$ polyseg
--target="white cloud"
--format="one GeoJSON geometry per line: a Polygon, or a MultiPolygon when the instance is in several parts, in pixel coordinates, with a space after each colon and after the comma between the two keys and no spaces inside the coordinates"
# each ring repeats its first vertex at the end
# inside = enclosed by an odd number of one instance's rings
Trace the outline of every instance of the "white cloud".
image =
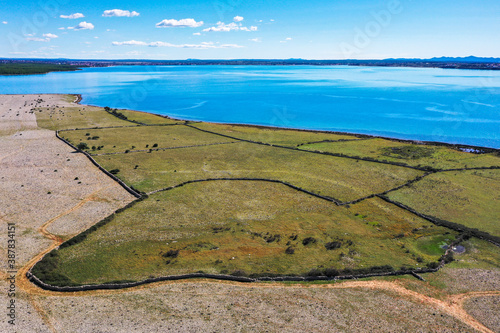
{"type": "Polygon", "coordinates": [[[57,29],[61,30],[65,30],[65,28],[63,27],[61,27],[57,29]]]}
{"type": "Polygon", "coordinates": [[[60,15],[60,18],[69,19],[76,19],[86,17],[81,13],[73,13],[75,14],[65,15],[60,15]]]}
{"type": "Polygon", "coordinates": [[[250,28],[246,27],[243,27],[240,22],[240,24],[238,24],[234,22],[227,24],[224,24],[226,23],[218,21],[215,27],[213,27],[207,28],[202,30],[205,32],[218,32],[239,31],[237,30],[246,31],[256,31],[259,29],[255,26],[251,26],[250,28]]]}
{"type": "Polygon", "coordinates": [[[270,19],[271,23],[272,22],[276,21],[274,19],[270,19]]]}
{"type": "Polygon", "coordinates": [[[92,23],[88,23],[84,21],[84,22],[79,23],[77,26],[73,27],[68,27],[68,29],[81,30],[92,30],[94,29],[94,25],[92,23]]]}
{"type": "Polygon", "coordinates": [[[28,41],[45,42],[49,42],[51,39],[58,38],[58,36],[54,34],[48,33],[43,35],[44,38],[34,37],[34,34],[26,34],[26,40],[28,41]]]}
{"type": "Polygon", "coordinates": [[[194,33],[192,34],[198,36],[202,34],[198,32],[196,33],[194,33]]]}
{"type": "Polygon", "coordinates": [[[254,39],[249,39],[250,41],[257,42],[262,42],[261,38],[252,38],[254,39]]]}
{"type": "Polygon", "coordinates": [[[43,38],[33,37],[29,37],[25,39],[28,41],[45,42],[51,41],[50,40],[50,38],[43,38]]]}
{"type": "Polygon", "coordinates": [[[244,18],[240,16],[236,16],[232,19],[236,22],[240,22],[243,21],[244,18]]]}
{"type": "Polygon", "coordinates": [[[244,27],[240,27],[240,30],[245,31],[256,31],[259,29],[255,26],[251,26],[250,28],[244,27]]]}
{"type": "Polygon", "coordinates": [[[2,24],[8,24],[8,22],[6,21],[2,21],[2,24]]]}
{"type": "Polygon", "coordinates": [[[147,43],[140,41],[130,40],[132,41],[118,42],[112,42],[112,45],[117,46],[125,45],[130,46],[138,45],[143,46],[148,45],[147,43]]]}
{"type": "Polygon", "coordinates": [[[194,28],[202,26],[205,23],[202,21],[196,22],[193,18],[188,18],[186,19],[177,20],[173,19],[166,19],[156,24],[157,29],[158,28],[173,27],[189,27],[194,28]]]}
{"type": "Polygon", "coordinates": [[[131,40],[132,41],[118,42],[112,42],[112,45],[117,46],[139,46],[162,47],[184,48],[195,49],[210,49],[233,48],[242,48],[242,46],[235,44],[223,44],[217,45],[212,42],[203,42],[199,44],[173,44],[166,42],[161,42],[161,41],[146,43],[146,42],[131,40]]]}
{"type": "Polygon", "coordinates": [[[281,43],[285,43],[292,40],[292,38],[291,37],[287,37],[286,39],[285,37],[285,40],[279,42],[281,43]]]}
{"type": "Polygon", "coordinates": [[[112,10],[105,10],[102,15],[104,17],[133,17],[138,16],[141,14],[135,11],[129,12],[131,11],[118,9],[114,9],[112,10]]]}
{"type": "Polygon", "coordinates": [[[293,40],[291,39],[293,38],[289,37],[284,40],[288,41],[293,40]]]}

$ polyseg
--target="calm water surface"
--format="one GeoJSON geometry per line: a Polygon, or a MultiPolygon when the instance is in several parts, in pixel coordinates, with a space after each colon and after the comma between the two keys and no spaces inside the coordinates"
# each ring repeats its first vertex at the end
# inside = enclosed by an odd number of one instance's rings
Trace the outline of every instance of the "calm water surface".
{"type": "Polygon", "coordinates": [[[0,77],[0,94],[37,93],[78,93],[83,95],[82,103],[139,110],[186,119],[228,123],[239,123],[322,130],[328,130],[380,135],[398,138],[458,143],[500,148],[500,71],[489,71],[415,68],[284,66],[119,66],[104,68],[86,68],[81,71],[29,76],[0,77]]]}

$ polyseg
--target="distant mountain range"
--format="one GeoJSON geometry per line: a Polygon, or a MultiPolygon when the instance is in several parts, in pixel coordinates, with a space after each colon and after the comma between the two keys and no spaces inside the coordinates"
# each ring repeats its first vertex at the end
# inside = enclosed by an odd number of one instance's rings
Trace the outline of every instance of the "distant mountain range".
{"type": "Polygon", "coordinates": [[[469,57],[436,57],[428,59],[415,58],[369,59],[317,60],[299,59],[295,58],[289,59],[233,59],[229,60],[221,59],[202,59],[168,60],[130,59],[52,59],[14,58],[8,59],[4,58],[0,58],[0,64],[33,63],[40,63],[64,65],[68,65],[82,67],[102,67],[124,65],[194,65],[254,65],[277,66],[297,66],[301,65],[324,66],[333,66],[337,65],[350,66],[372,66],[395,67],[424,67],[433,68],[462,69],[500,70],[500,58],[467,56],[469,57]]]}
{"type": "Polygon", "coordinates": [[[386,59],[383,60],[387,61],[422,61],[443,62],[456,62],[479,63],[500,63],[500,58],[488,57],[477,57],[473,56],[463,57],[446,57],[436,57],[428,59],[413,58],[413,59],[406,58],[386,59]]]}

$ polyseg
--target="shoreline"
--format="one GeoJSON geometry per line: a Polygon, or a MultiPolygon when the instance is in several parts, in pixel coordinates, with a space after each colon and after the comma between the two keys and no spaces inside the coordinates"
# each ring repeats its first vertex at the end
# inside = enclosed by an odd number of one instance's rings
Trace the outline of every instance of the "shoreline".
{"type": "MultiPolygon", "coordinates": [[[[162,115],[146,111],[135,110],[122,108],[115,108],[118,110],[124,110],[144,113],[176,121],[180,121],[196,123],[218,124],[225,125],[256,128],[272,130],[298,131],[303,132],[309,132],[330,134],[345,135],[366,139],[382,139],[396,142],[413,144],[418,145],[428,145],[441,146],[465,152],[467,152],[461,149],[468,149],[479,150],[482,152],[468,152],[471,153],[477,154],[490,153],[500,153],[500,148],[496,148],[473,145],[466,144],[450,143],[437,141],[433,141],[409,139],[403,139],[392,137],[351,132],[333,131],[324,130],[304,129],[289,127],[281,127],[265,125],[261,125],[238,123],[226,123],[210,121],[188,120],[186,119],[176,118],[166,115],[162,115]]],[[[82,94],[55,94],[58,95],[73,95],[77,97],[77,101],[73,102],[79,105],[103,108],[103,106],[80,103],[83,99],[82,94]]],[[[14,96],[19,94],[10,94],[14,96]]]]}

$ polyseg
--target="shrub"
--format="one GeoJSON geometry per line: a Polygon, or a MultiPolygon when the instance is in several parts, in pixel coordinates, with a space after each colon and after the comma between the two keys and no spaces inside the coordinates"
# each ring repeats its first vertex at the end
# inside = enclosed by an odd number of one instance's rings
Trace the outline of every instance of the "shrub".
{"type": "Polygon", "coordinates": [[[167,251],[165,254],[161,255],[166,258],[168,257],[169,258],[174,258],[178,257],[179,254],[179,250],[171,250],[167,251]]]}
{"type": "Polygon", "coordinates": [[[325,244],[325,248],[328,250],[333,250],[341,247],[342,245],[342,243],[338,241],[333,241],[335,242],[329,242],[325,244]]]}
{"type": "Polygon", "coordinates": [[[318,241],[314,238],[312,237],[308,237],[304,239],[303,238],[302,243],[305,247],[306,246],[310,244],[314,244],[318,241]]]}
{"type": "Polygon", "coordinates": [[[285,251],[286,254],[294,254],[295,250],[293,247],[289,246],[285,251]]]}
{"type": "Polygon", "coordinates": [[[109,171],[111,174],[115,175],[119,173],[121,171],[118,169],[113,169],[109,171]]]}
{"type": "Polygon", "coordinates": [[[154,148],[158,147],[158,145],[157,143],[153,144],[152,148],[153,147],[154,148]]]}
{"type": "Polygon", "coordinates": [[[438,262],[431,262],[426,265],[429,268],[434,269],[438,268],[439,264],[438,262]]]}
{"type": "Polygon", "coordinates": [[[78,144],[77,147],[80,151],[81,150],[89,149],[88,145],[86,143],[82,142],[78,144]]]}

